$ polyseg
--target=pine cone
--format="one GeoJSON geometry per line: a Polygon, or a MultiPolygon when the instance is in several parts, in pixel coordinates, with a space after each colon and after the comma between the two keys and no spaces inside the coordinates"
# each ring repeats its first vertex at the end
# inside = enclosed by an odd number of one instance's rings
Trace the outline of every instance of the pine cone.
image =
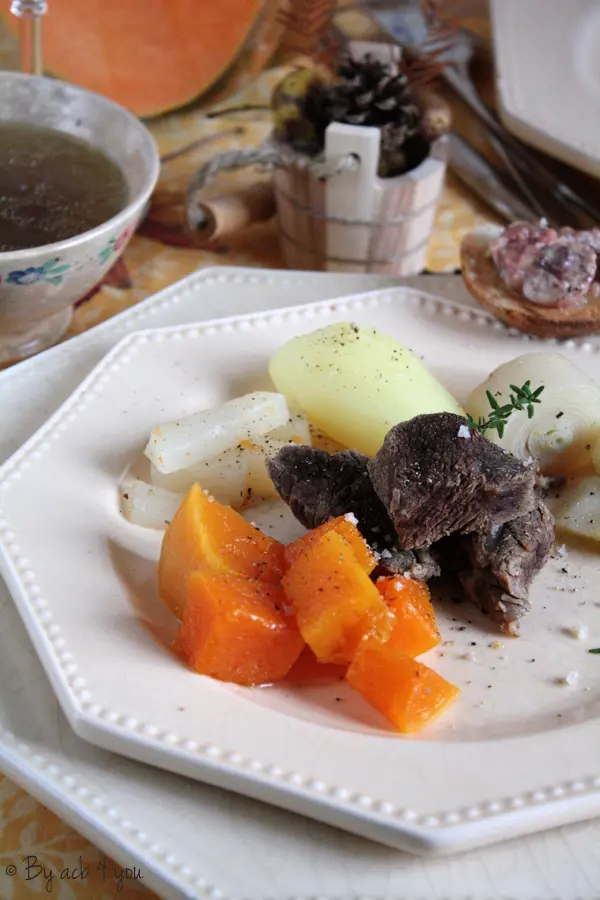
{"type": "Polygon", "coordinates": [[[342,81],[331,86],[329,90],[329,109],[332,121],[344,122],[348,124],[375,126],[379,127],[389,124],[405,129],[408,138],[417,132],[419,123],[419,109],[415,102],[406,76],[381,62],[368,56],[363,59],[357,60],[351,58],[343,62],[338,71],[342,81]]]}
{"type": "Polygon", "coordinates": [[[376,59],[368,56],[359,60],[351,58],[343,61],[338,70],[339,81],[330,85],[316,84],[309,90],[305,103],[304,114],[313,124],[323,147],[325,129],[333,122],[380,128],[382,133],[381,154],[379,173],[382,177],[389,177],[406,171],[408,167],[408,158],[402,147],[418,134],[420,126],[420,110],[415,101],[406,76],[376,59]]]}

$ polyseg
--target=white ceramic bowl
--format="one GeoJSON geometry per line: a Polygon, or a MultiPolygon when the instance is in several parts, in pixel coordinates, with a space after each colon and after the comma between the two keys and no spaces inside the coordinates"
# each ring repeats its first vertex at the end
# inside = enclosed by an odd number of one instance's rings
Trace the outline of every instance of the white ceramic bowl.
{"type": "Polygon", "coordinates": [[[129,190],[129,201],[122,211],[101,225],[67,240],[29,249],[0,253],[0,364],[24,358],[38,352],[56,342],[68,328],[74,303],[99,283],[123,251],[143,215],[159,174],[160,160],[154,139],[144,125],[130,112],[103,97],[53,79],[2,71],[0,75],[0,119],[41,125],[71,134],[102,150],[118,164],[124,174],[129,190]]]}

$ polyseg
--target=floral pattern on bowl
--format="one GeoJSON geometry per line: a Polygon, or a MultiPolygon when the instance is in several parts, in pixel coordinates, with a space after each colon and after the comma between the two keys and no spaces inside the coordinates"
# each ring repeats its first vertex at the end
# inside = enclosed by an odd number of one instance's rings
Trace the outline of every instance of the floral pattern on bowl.
{"type": "Polygon", "coordinates": [[[56,257],[48,260],[41,265],[19,270],[19,269],[11,271],[6,278],[6,283],[19,286],[32,284],[40,282],[45,282],[56,285],[60,285],[65,275],[71,268],[70,264],[60,264],[60,258],[56,257]]]}
{"type": "Polygon", "coordinates": [[[131,228],[126,228],[118,237],[114,236],[110,238],[107,244],[99,254],[99,261],[104,264],[114,255],[119,253],[123,249],[132,233],[133,229],[131,228]]]}

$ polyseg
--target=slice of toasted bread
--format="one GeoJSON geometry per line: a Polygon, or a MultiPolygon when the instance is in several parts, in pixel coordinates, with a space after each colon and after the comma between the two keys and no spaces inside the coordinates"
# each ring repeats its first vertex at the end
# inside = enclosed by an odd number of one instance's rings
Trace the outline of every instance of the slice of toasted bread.
{"type": "Polygon", "coordinates": [[[560,309],[536,304],[525,299],[517,292],[507,287],[500,277],[489,252],[489,243],[501,231],[488,228],[469,233],[462,239],[460,256],[463,279],[468,290],[482,306],[503,323],[520,331],[546,338],[574,338],[600,332],[600,303],[598,299],[591,300],[583,306],[560,309]]]}

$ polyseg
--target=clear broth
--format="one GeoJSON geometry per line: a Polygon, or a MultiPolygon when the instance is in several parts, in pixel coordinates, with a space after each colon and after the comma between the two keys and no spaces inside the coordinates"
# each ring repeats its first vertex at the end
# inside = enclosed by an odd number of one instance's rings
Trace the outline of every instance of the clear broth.
{"type": "Polygon", "coordinates": [[[129,198],[128,186],[122,171],[104,152],[71,135],[48,128],[29,124],[0,121],[0,252],[27,249],[71,238],[103,223],[118,213],[127,205],[129,198]]]}

